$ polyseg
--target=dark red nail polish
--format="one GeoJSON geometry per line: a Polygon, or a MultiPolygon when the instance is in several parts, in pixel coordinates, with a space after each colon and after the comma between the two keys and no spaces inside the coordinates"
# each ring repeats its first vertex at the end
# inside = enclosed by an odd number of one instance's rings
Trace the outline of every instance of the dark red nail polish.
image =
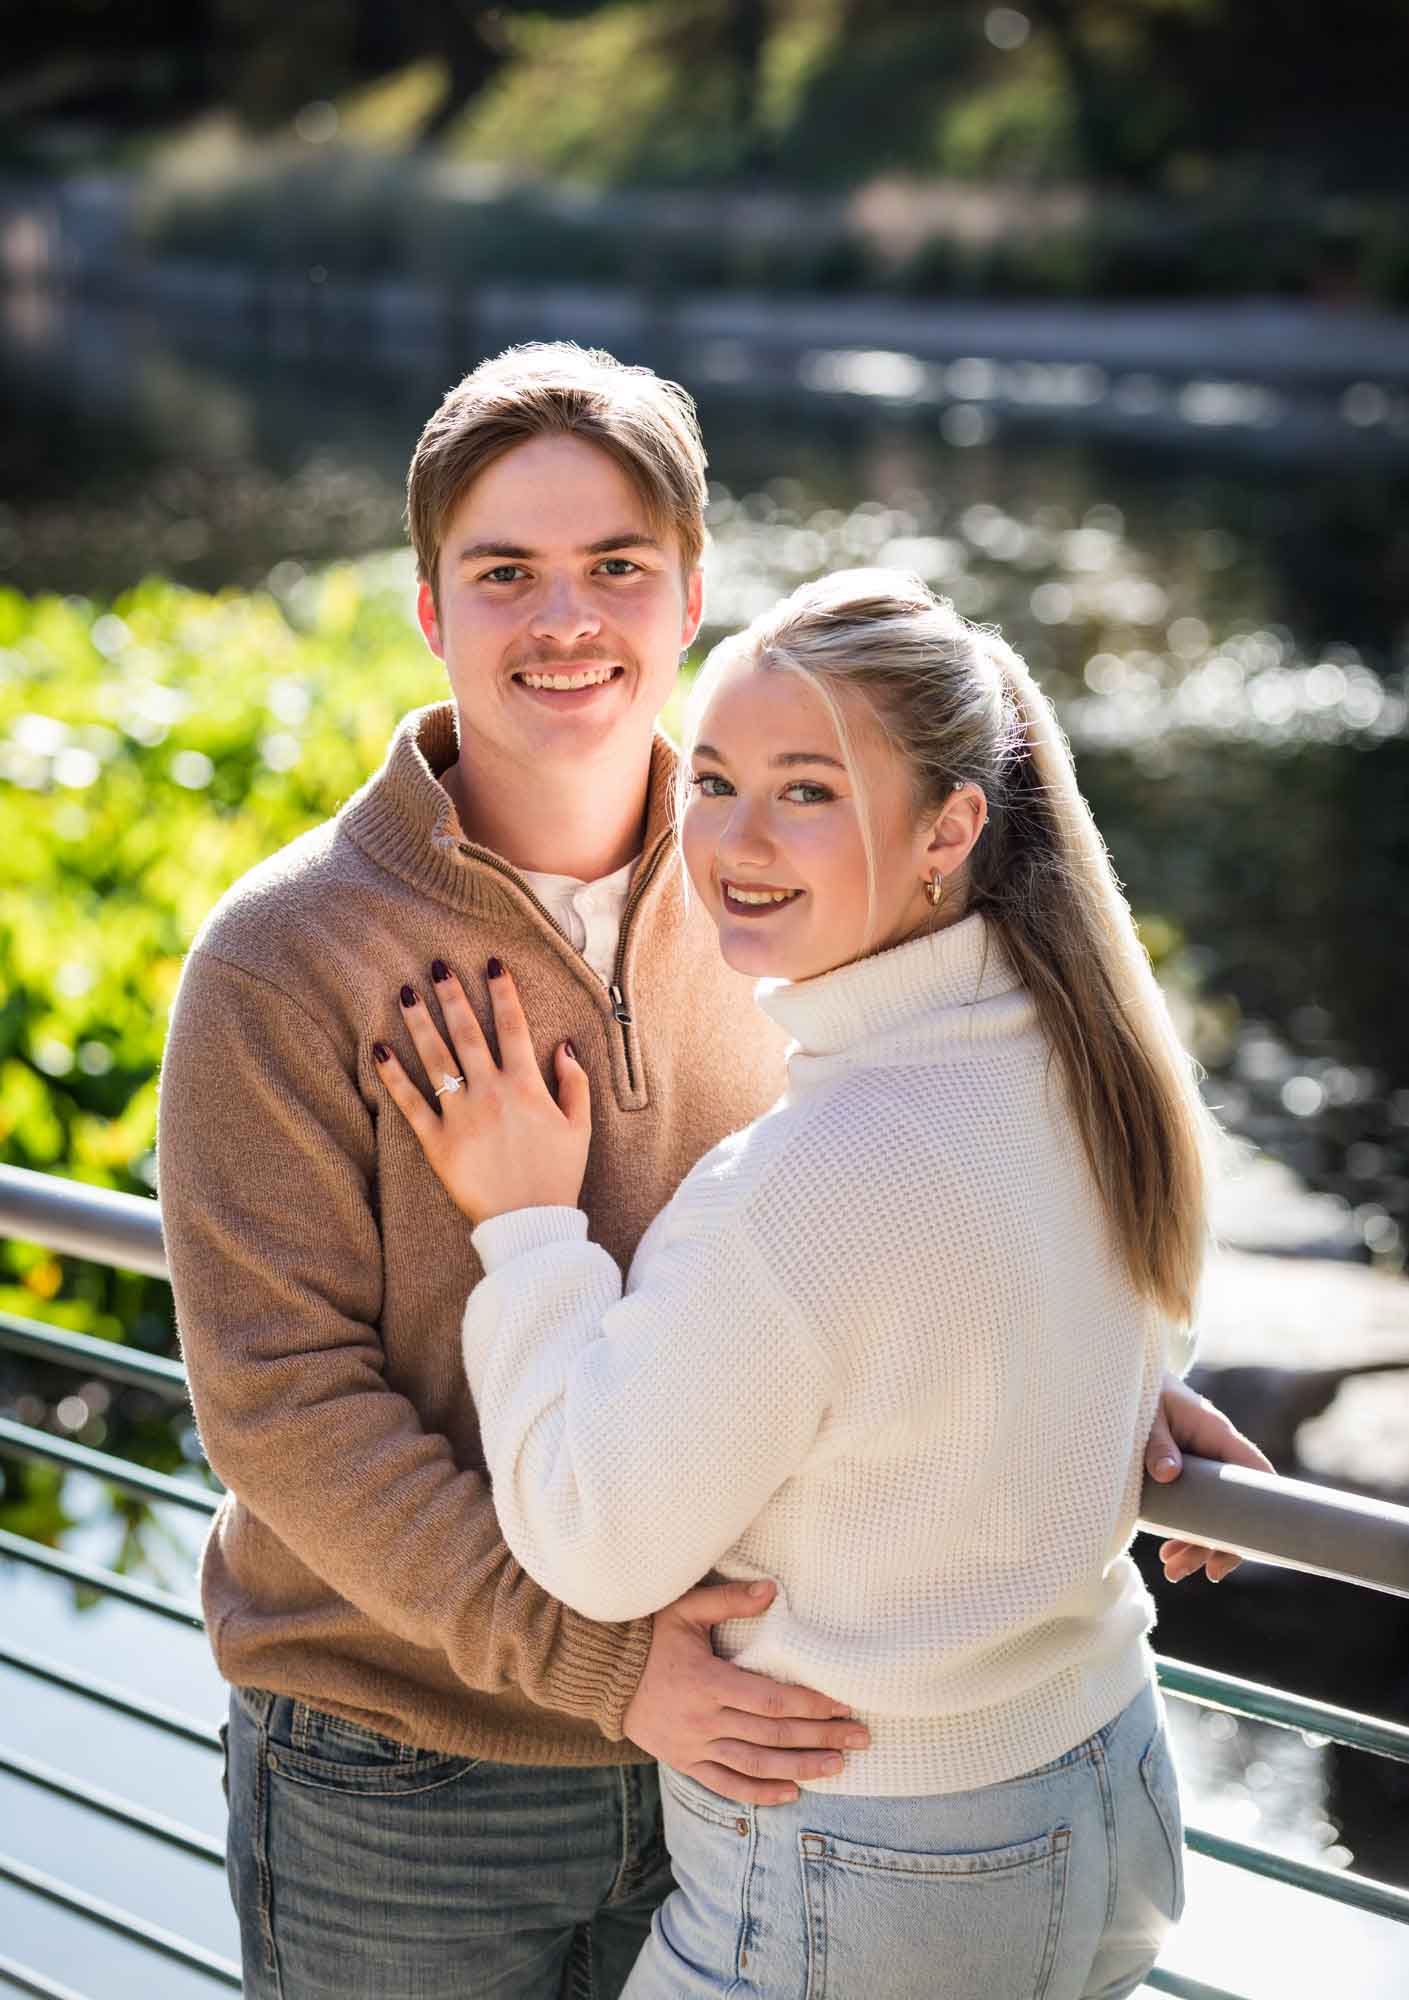
{"type": "Polygon", "coordinates": [[[501,976],[503,969],[502,963],[497,956],[491,956],[488,961],[487,970],[489,979],[496,979],[501,976]]]}
{"type": "Polygon", "coordinates": [[[404,984],[400,991],[400,998],[402,1006],[408,1008],[417,1004],[418,997],[414,989],[408,984],[404,984]]]}
{"type": "Polygon", "coordinates": [[[573,1042],[569,1038],[564,1045],[569,1057],[574,1061],[578,1060],[577,1053],[573,1042]]]}
{"type": "Polygon", "coordinates": [[[444,983],[449,977],[449,970],[443,960],[437,958],[432,961],[431,968],[434,983],[444,983]]]}
{"type": "Polygon", "coordinates": [[[389,1059],[392,1052],[389,1046],[379,1040],[373,1043],[373,1053],[375,1060],[379,1063],[384,1063],[389,1059]]]}

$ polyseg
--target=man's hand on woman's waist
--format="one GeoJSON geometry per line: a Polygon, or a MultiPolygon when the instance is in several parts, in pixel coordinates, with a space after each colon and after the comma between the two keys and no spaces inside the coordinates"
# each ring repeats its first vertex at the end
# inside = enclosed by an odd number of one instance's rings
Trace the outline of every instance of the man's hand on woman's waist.
{"type": "Polygon", "coordinates": [[[726,1619],[761,1616],[773,1601],[776,1585],[735,1582],[697,1587],[655,1615],[645,1671],[624,1716],[625,1733],[632,1742],[726,1798],[761,1805],[788,1803],[797,1797],[799,1780],[835,1775],[842,1767],[841,1751],[865,1748],[870,1738],[863,1726],[847,1719],[847,1708],[824,1695],[752,1674],[718,1658],[711,1647],[710,1628],[726,1619]]]}

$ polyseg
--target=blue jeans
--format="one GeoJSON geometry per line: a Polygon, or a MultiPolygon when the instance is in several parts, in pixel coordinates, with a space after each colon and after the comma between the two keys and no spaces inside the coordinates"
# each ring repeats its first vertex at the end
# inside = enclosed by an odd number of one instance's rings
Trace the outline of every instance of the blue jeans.
{"type": "Polygon", "coordinates": [[[657,1775],[652,1765],[585,1769],[514,1766],[411,1749],[284,1696],[241,1688],[233,1691],[228,1729],[229,1879],[241,1930],[244,2000],[616,2000],[647,1934],[652,1914],[672,1885],[662,1839],[657,1775]]]}
{"type": "Polygon", "coordinates": [[[761,1809],[734,1805],[666,1766],[661,1771],[666,1831],[678,1887],[662,1906],[625,1993],[630,2000],[929,2000],[1116,2000],[1139,1987],[1183,1906],[1182,1829],[1176,1782],[1156,1695],[1146,1687],[1115,1720],[1047,1767],[1006,1783],[955,1794],[893,1798],[803,1793],[795,1804],[761,1809]]]}

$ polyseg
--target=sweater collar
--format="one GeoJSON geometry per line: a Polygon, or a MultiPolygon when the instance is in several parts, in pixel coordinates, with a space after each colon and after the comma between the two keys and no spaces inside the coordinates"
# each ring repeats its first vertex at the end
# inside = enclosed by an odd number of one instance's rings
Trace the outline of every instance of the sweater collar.
{"type": "Polygon", "coordinates": [[[807,1057],[854,1055],[866,1045],[898,1038],[923,1044],[1017,1029],[1031,1020],[1031,1004],[994,927],[977,911],[937,931],[924,933],[897,946],[804,981],[763,980],[755,991],[761,1009],[795,1039],[795,1054],[807,1057]]]}
{"type": "MultiPolygon", "coordinates": [[[[382,765],[337,815],[343,831],[369,858],[416,889],[457,910],[477,913],[493,902],[502,904],[527,888],[520,873],[499,857],[465,839],[454,805],[438,779],[459,755],[458,711],[448,700],[408,713],[398,725],[382,765]]],[[[657,731],[652,744],[646,822],[640,866],[650,862],[670,835],[671,795],[677,758],[667,738],[657,731]]]]}

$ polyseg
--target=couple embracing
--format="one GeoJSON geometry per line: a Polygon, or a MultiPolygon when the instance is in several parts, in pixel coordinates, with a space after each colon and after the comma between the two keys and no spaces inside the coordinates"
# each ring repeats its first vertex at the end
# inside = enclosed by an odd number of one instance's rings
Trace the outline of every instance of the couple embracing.
{"type": "MultiPolygon", "coordinates": [[[[159,1185],[183,1346],[206,1455],[229,1489],[202,1563],[207,1628],[232,1695],[228,1728],[229,1863],[249,2000],[532,2000],[754,1995],[760,2000],[1113,2000],[1140,1985],[1183,1901],[1179,1805],[1147,1645],[1154,1610],[1128,1554],[1144,1464],[1172,1477],[1181,1446],[1266,1467],[1261,1455],[1180,1383],[1205,1239],[1206,1119],[1048,703],[1013,650],[904,573],[854,570],[805,586],[717,648],[697,681],[678,754],[656,727],[700,618],[705,460],[690,398],[650,372],[566,345],[512,349],[453,388],[422,433],[408,481],[421,625],[453,698],[405,718],[378,773],[335,816],[247,874],[207,919],[185,966],[162,1072],[159,1185]]],[[[1233,1560],[1168,1545],[1172,1574],[1233,1560]]]]}

